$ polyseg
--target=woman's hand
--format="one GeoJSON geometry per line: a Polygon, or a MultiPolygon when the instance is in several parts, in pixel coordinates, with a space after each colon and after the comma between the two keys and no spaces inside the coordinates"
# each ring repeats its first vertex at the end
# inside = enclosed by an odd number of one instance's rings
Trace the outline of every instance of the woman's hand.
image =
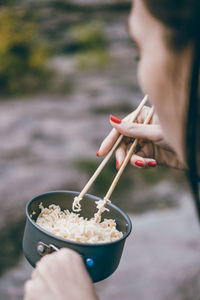
{"type": "Polygon", "coordinates": [[[33,272],[30,280],[26,282],[25,287],[25,293],[24,300],[36,300],[40,299],[45,300],[81,300],[85,299],[90,300],[99,300],[95,292],[90,278],[85,267],[82,259],[80,255],[73,251],[69,249],[63,248],[57,252],[44,256],[37,264],[33,272]]]}
{"type": "Polygon", "coordinates": [[[104,140],[101,145],[97,153],[97,156],[103,156],[107,154],[114,144],[118,138],[121,133],[124,137],[115,154],[116,156],[116,167],[117,169],[121,166],[130,147],[132,138],[138,138],[139,140],[136,153],[130,158],[130,163],[135,166],[141,168],[155,167],[158,164],[156,163],[176,168],[185,168],[179,161],[177,156],[168,143],[165,138],[162,130],[159,124],[159,120],[156,114],[154,113],[149,125],[143,125],[144,121],[149,113],[150,108],[145,105],[137,118],[133,124],[124,120],[121,120],[111,115],[110,122],[113,127],[112,131],[108,135],[104,140]]]}

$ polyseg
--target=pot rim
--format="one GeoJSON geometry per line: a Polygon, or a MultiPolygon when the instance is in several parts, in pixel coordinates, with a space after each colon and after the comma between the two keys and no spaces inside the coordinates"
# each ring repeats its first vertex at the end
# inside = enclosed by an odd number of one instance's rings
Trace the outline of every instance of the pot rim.
{"type": "MultiPolygon", "coordinates": [[[[67,190],[54,190],[39,194],[29,200],[26,205],[26,216],[33,226],[37,228],[37,229],[45,234],[50,237],[55,239],[56,240],[72,244],[73,245],[85,246],[90,247],[95,247],[100,246],[100,247],[108,245],[117,243],[127,238],[131,232],[132,230],[132,223],[129,217],[125,212],[115,205],[111,203],[106,204],[119,212],[125,219],[126,220],[128,225],[127,228],[127,232],[119,239],[115,241],[103,243],[98,243],[94,244],[77,242],[54,235],[44,229],[38,225],[36,223],[30,216],[28,211],[29,207],[31,204],[33,202],[40,196],[46,195],[54,193],[68,193],[66,194],[72,193],[79,196],[79,192],[75,191],[67,190]]],[[[94,200],[102,200],[101,198],[87,193],[87,194],[84,195],[90,197],[94,200]]]]}

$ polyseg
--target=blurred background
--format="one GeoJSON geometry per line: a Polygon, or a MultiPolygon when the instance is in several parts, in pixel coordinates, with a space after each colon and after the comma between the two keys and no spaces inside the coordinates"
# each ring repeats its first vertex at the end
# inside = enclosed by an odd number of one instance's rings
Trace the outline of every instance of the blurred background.
{"type": "MultiPolygon", "coordinates": [[[[57,189],[75,190],[80,191],[101,161],[96,154],[101,142],[110,130],[109,113],[123,117],[136,107],[143,96],[139,88],[136,77],[137,55],[126,29],[127,20],[130,8],[130,1],[122,0],[9,0],[0,2],[0,188],[0,299],[9,300],[23,299],[23,284],[30,276],[32,269],[22,254],[22,239],[25,222],[25,205],[28,200],[39,193],[57,189]]],[[[127,212],[132,219],[133,231],[126,244],[122,260],[118,269],[110,278],[95,285],[100,299],[105,300],[113,299],[160,300],[200,300],[200,231],[186,178],[183,172],[160,167],[154,169],[142,170],[128,166],[112,196],[112,202],[127,212]]],[[[114,158],[106,167],[89,192],[103,198],[116,172],[114,158]]]]}

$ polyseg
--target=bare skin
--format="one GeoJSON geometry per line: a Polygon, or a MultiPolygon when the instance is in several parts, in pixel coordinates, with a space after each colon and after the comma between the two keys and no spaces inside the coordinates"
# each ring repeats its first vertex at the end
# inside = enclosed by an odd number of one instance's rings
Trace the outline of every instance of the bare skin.
{"type": "MultiPolygon", "coordinates": [[[[127,150],[130,146],[129,141],[130,137],[139,137],[141,149],[131,159],[131,164],[135,165],[136,160],[142,160],[145,167],[149,167],[149,162],[156,162],[178,168],[185,168],[184,134],[185,118],[185,114],[187,110],[187,93],[191,60],[192,45],[189,45],[179,53],[175,53],[168,48],[165,42],[166,29],[159,21],[152,17],[146,8],[142,0],[135,0],[133,8],[130,15],[129,21],[130,35],[135,40],[138,45],[140,60],[138,67],[138,76],[141,87],[144,93],[149,95],[150,100],[154,106],[156,113],[153,117],[151,125],[145,126],[141,124],[146,116],[148,108],[144,108],[137,120],[138,124],[130,124],[124,121],[120,124],[112,123],[113,129],[103,142],[99,150],[99,156],[105,155],[109,150],[120,133],[126,136],[122,143],[116,152],[116,156],[120,165],[123,161],[127,150]]],[[[88,274],[79,255],[71,250],[63,249],[40,260],[32,274],[32,278],[26,283],[25,290],[25,300],[36,300],[40,299],[49,300],[77,300],[81,299],[94,300],[98,299],[88,274]]]]}
{"type": "Polygon", "coordinates": [[[157,114],[154,114],[151,120],[150,125],[144,125],[142,124],[146,118],[150,108],[145,106],[134,123],[130,123],[122,120],[121,124],[114,123],[110,120],[111,125],[115,128],[112,130],[102,143],[98,153],[99,156],[103,156],[110,150],[120,134],[125,136],[122,142],[116,151],[116,160],[119,168],[123,162],[128,151],[131,145],[129,142],[131,137],[139,138],[139,150],[131,157],[130,162],[132,165],[140,168],[143,167],[149,168],[150,167],[155,167],[157,163],[160,164],[170,166],[170,167],[183,169],[185,165],[181,163],[176,154],[164,137],[163,131],[160,124],[157,114]],[[143,163],[143,166],[138,166],[137,163],[138,160],[143,163]]]}
{"type": "MultiPolygon", "coordinates": [[[[154,117],[150,125],[131,125],[126,122],[122,122],[119,126],[111,121],[111,124],[118,132],[130,137],[144,139],[151,142],[147,145],[146,143],[139,153],[131,159],[130,163],[135,166],[136,159],[144,162],[144,167],[148,167],[148,163],[152,158],[159,163],[178,168],[186,168],[184,145],[184,135],[188,96],[190,69],[192,57],[192,45],[189,45],[184,49],[176,53],[170,49],[165,41],[166,29],[160,22],[150,15],[142,0],[135,0],[129,19],[129,31],[137,46],[139,52],[138,77],[140,85],[144,93],[148,95],[152,105],[154,105],[157,116],[154,117]],[[168,145],[166,150],[166,144],[168,145]]],[[[112,146],[117,137],[116,131],[112,131],[105,139],[100,146],[98,153],[99,156],[104,156],[112,146]]],[[[123,142],[115,154],[120,167],[124,159],[127,148],[123,142]]],[[[137,121],[139,124],[143,121],[146,113],[143,110],[137,121]]]]}
{"type": "Polygon", "coordinates": [[[25,293],[24,300],[34,300],[38,299],[47,300],[81,300],[85,299],[90,300],[99,300],[94,290],[91,279],[88,274],[86,270],[82,259],[80,255],[73,251],[69,249],[64,248],[59,251],[43,257],[38,263],[34,271],[30,280],[26,282],[25,289],[25,293]]]}

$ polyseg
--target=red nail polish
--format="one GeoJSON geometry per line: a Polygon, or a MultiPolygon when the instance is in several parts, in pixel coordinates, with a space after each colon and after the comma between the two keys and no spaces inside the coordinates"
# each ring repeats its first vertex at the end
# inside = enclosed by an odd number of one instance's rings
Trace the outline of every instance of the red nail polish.
{"type": "Polygon", "coordinates": [[[116,162],[116,169],[119,169],[119,163],[117,159],[116,162]]]}
{"type": "Polygon", "coordinates": [[[148,166],[151,167],[156,167],[157,163],[154,161],[150,161],[149,163],[148,161],[148,166]]]}
{"type": "Polygon", "coordinates": [[[99,157],[99,148],[96,154],[97,157],[99,157]]]}
{"type": "Polygon", "coordinates": [[[144,167],[144,162],[142,160],[138,160],[135,162],[135,166],[136,165],[140,167],[144,167]]]}
{"type": "Polygon", "coordinates": [[[120,119],[113,115],[110,115],[110,120],[115,123],[117,124],[121,124],[122,121],[120,119]]]}

